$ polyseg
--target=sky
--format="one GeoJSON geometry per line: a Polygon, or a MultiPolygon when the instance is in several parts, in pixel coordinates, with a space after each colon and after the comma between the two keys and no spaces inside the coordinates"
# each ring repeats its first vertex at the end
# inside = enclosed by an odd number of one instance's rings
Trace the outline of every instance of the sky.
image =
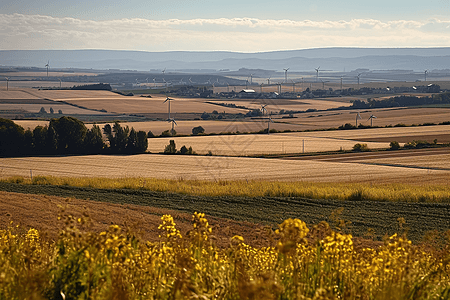
{"type": "Polygon", "coordinates": [[[450,0],[407,1],[389,0],[366,1],[306,0],[274,0],[270,1],[240,0],[219,1],[215,0],[130,0],[126,1],[108,0],[16,0],[12,1],[0,0],[0,50],[27,50],[100,49],[149,51],[220,51],[257,52],[330,47],[450,47],[450,0]]]}

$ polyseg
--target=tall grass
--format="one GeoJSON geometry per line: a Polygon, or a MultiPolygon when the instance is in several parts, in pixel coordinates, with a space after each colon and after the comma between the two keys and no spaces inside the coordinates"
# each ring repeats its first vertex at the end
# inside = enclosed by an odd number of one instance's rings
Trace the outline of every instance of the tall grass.
{"type": "Polygon", "coordinates": [[[94,178],[82,177],[76,178],[68,177],[37,176],[32,179],[20,177],[13,177],[2,179],[2,181],[29,184],[63,185],[81,187],[89,187],[103,189],[142,189],[161,192],[172,192],[192,195],[211,196],[279,197],[303,197],[315,199],[360,200],[393,201],[446,203],[450,201],[450,190],[448,185],[430,185],[390,184],[355,183],[324,183],[302,182],[290,182],[246,180],[240,181],[218,181],[178,180],[147,178],[94,178]]]}
{"type": "Polygon", "coordinates": [[[27,231],[11,226],[0,231],[0,299],[287,299],[448,299],[450,295],[450,248],[448,243],[441,249],[414,246],[405,236],[395,234],[385,239],[382,245],[372,248],[358,248],[354,246],[352,236],[331,230],[325,222],[309,228],[299,219],[284,221],[275,232],[267,233],[274,238],[269,247],[254,247],[247,245],[241,236],[232,236],[228,248],[219,248],[215,245],[212,230],[204,214],[195,213],[192,218],[192,229],[186,233],[181,233],[170,215],[163,215],[159,228],[160,240],[154,243],[142,241],[132,232],[113,225],[106,231],[98,234],[89,231],[89,218],[84,217],[76,219],[69,215],[62,216],[67,225],[57,241],[48,242],[42,239],[39,232],[33,229],[27,231]]]}

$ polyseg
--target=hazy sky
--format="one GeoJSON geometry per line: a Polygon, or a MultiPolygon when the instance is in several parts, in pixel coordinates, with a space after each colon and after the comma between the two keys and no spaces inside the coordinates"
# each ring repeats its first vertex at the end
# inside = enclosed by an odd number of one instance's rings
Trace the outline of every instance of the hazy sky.
{"type": "Polygon", "coordinates": [[[417,47],[450,46],[450,0],[406,1],[387,0],[367,1],[341,1],[331,0],[298,1],[285,0],[263,1],[169,0],[162,1],[136,0],[123,1],[109,0],[83,0],[77,1],[57,0],[20,0],[10,1],[0,0],[0,50],[23,49],[118,49],[156,51],[179,50],[226,50],[248,52],[342,46],[377,47],[417,47]]]}

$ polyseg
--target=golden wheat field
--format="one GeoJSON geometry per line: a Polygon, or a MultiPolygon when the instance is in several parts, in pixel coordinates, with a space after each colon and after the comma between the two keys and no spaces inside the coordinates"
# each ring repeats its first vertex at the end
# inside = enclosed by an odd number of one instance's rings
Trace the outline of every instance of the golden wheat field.
{"type": "Polygon", "coordinates": [[[381,158],[369,159],[371,158],[361,159],[357,159],[353,160],[354,162],[361,163],[377,164],[382,165],[399,166],[418,167],[426,169],[445,169],[450,170],[450,149],[447,154],[434,155],[431,157],[427,155],[410,157],[381,158]]]}
{"type": "MultiPolygon", "coordinates": [[[[369,126],[372,124],[369,118],[372,114],[377,118],[373,120],[373,126],[394,126],[398,124],[403,124],[408,125],[428,123],[440,123],[450,121],[450,108],[388,108],[386,109],[377,109],[359,110],[362,119],[358,120],[358,124],[369,126]]],[[[296,124],[304,130],[331,128],[335,128],[348,123],[355,126],[356,120],[357,110],[343,110],[341,111],[327,111],[310,113],[296,114],[296,118],[290,119],[283,119],[283,121],[292,124],[296,124]]]]}
{"type": "MultiPolygon", "coordinates": [[[[171,139],[175,140],[178,150],[181,146],[192,147],[194,151],[200,154],[206,154],[211,151],[213,155],[242,156],[273,154],[305,153],[318,152],[349,150],[359,141],[333,138],[296,135],[284,133],[276,134],[230,135],[208,136],[186,137],[158,138],[149,140],[149,144],[148,151],[155,153],[162,152],[171,139]]],[[[379,143],[367,142],[368,147],[372,149],[389,147],[389,143],[379,143]]]]}
{"type": "MultiPolygon", "coordinates": [[[[152,95],[152,98],[135,96],[122,96],[112,93],[109,94],[118,95],[113,97],[106,95],[96,97],[92,96],[89,98],[77,97],[79,98],[52,98],[50,99],[62,100],[88,108],[93,109],[105,109],[109,112],[122,113],[128,113],[141,114],[145,113],[164,114],[168,113],[168,102],[164,103],[166,96],[162,95],[152,95]]],[[[178,113],[201,113],[206,112],[210,113],[215,110],[219,112],[223,112],[235,114],[240,113],[246,113],[248,110],[243,109],[231,108],[210,104],[201,99],[194,99],[170,97],[174,101],[171,101],[171,116],[176,118],[178,113]]]]}
{"type": "Polygon", "coordinates": [[[375,140],[380,138],[399,137],[405,137],[409,136],[413,138],[417,136],[437,136],[446,134],[450,135],[450,125],[437,125],[435,126],[424,126],[402,127],[378,128],[370,128],[354,130],[342,130],[322,131],[290,133],[289,134],[296,136],[296,135],[310,137],[322,137],[326,138],[349,139],[356,140],[373,138],[375,140]]]}
{"type": "Polygon", "coordinates": [[[209,102],[216,103],[229,104],[233,104],[237,106],[244,106],[250,109],[261,109],[261,105],[266,105],[265,108],[268,113],[279,113],[280,110],[291,111],[305,111],[309,109],[325,110],[334,108],[343,107],[343,106],[347,107],[352,104],[347,101],[342,101],[341,98],[331,98],[327,100],[309,99],[247,99],[237,100],[233,99],[227,100],[215,100],[209,102]]]}
{"type": "Polygon", "coordinates": [[[450,171],[420,169],[407,167],[399,167],[372,165],[353,163],[342,163],[324,162],[309,160],[291,160],[204,156],[158,155],[143,154],[130,156],[122,155],[109,156],[105,155],[13,158],[0,158],[0,177],[22,176],[26,177],[42,175],[77,177],[106,177],[115,178],[128,177],[203,180],[249,180],[292,181],[336,182],[377,182],[440,183],[449,184],[450,171]]]}

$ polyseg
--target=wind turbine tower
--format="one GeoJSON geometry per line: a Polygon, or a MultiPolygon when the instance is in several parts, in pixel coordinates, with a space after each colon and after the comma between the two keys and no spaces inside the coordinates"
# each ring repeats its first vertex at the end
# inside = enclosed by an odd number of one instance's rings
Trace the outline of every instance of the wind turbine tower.
{"type": "Polygon", "coordinates": [[[427,79],[428,70],[426,70],[424,72],[425,81],[426,83],[427,79]]]}
{"type": "Polygon", "coordinates": [[[320,81],[319,80],[319,75],[320,65],[319,67],[315,69],[316,73],[316,82],[320,81]]]}
{"type": "Polygon", "coordinates": [[[369,118],[368,120],[372,121],[371,122],[371,127],[373,127],[373,119],[374,119],[378,118],[372,114],[369,118]]]}
{"type": "Polygon", "coordinates": [[[285,72],[285,82],[287,85],[288,82],[287,73],[290,68],[287,68],[283,69],[285,72]]]}
{"type": "Polygon", "coordinates": [[[170,102],[174,100],[175,99],[172,99],[168,97],[167,97],[165,101],[163,103],[169,102],[168,103],[168,116],[169,114],[168,120],[172,119],[171,118],[170,113],[171,113],[170,106],[170,102]]]}
{"type": "Polygon", "coordinates": [[[48,71],[49,73],[49,60],[45,66],[47,70],[47,78],[49,76],[48,71]]]}
{"type": "Polygon", "coordinates": [[[360,82],[360,77],[362,74],[363,73],[359,73],[357,76],[358,88],[359,90],[360,82]]]}
{"type": "Polygon", "coordinates": [[[265,107],[268,105],[266,104],[262,105],[261,103],[261,111],[263,116],[266,112],[267,114],[267,111],[265,107]]]}
{"type": "Polygon", "coordinates": [[[358,112],[356,116],[356,127],[358,127],[358,120],[361,119],[362,119],[362,118],[359,112],[358,112]]]}
{"type": "Polygon", "coordinates": [[[174,118],[169,118],[168,121],[170,123],[172,123],[171,135],[173,136],[175,131],[174,130],[174,125],[178,125],[177,124],[174,118]]]}
{"type": "Polygon", "coordinates": [[[270,123],[274,123],[274,122],[271,118],[271,114],[270,114],[268,119],[268,123],[267,134],[270,134],[270,123]]]}
{"type": "Polygon", "coordinates": [[[7,82],[7,92],[9,89],[9,81],[10,77],[5,77],[7,82]]]}

